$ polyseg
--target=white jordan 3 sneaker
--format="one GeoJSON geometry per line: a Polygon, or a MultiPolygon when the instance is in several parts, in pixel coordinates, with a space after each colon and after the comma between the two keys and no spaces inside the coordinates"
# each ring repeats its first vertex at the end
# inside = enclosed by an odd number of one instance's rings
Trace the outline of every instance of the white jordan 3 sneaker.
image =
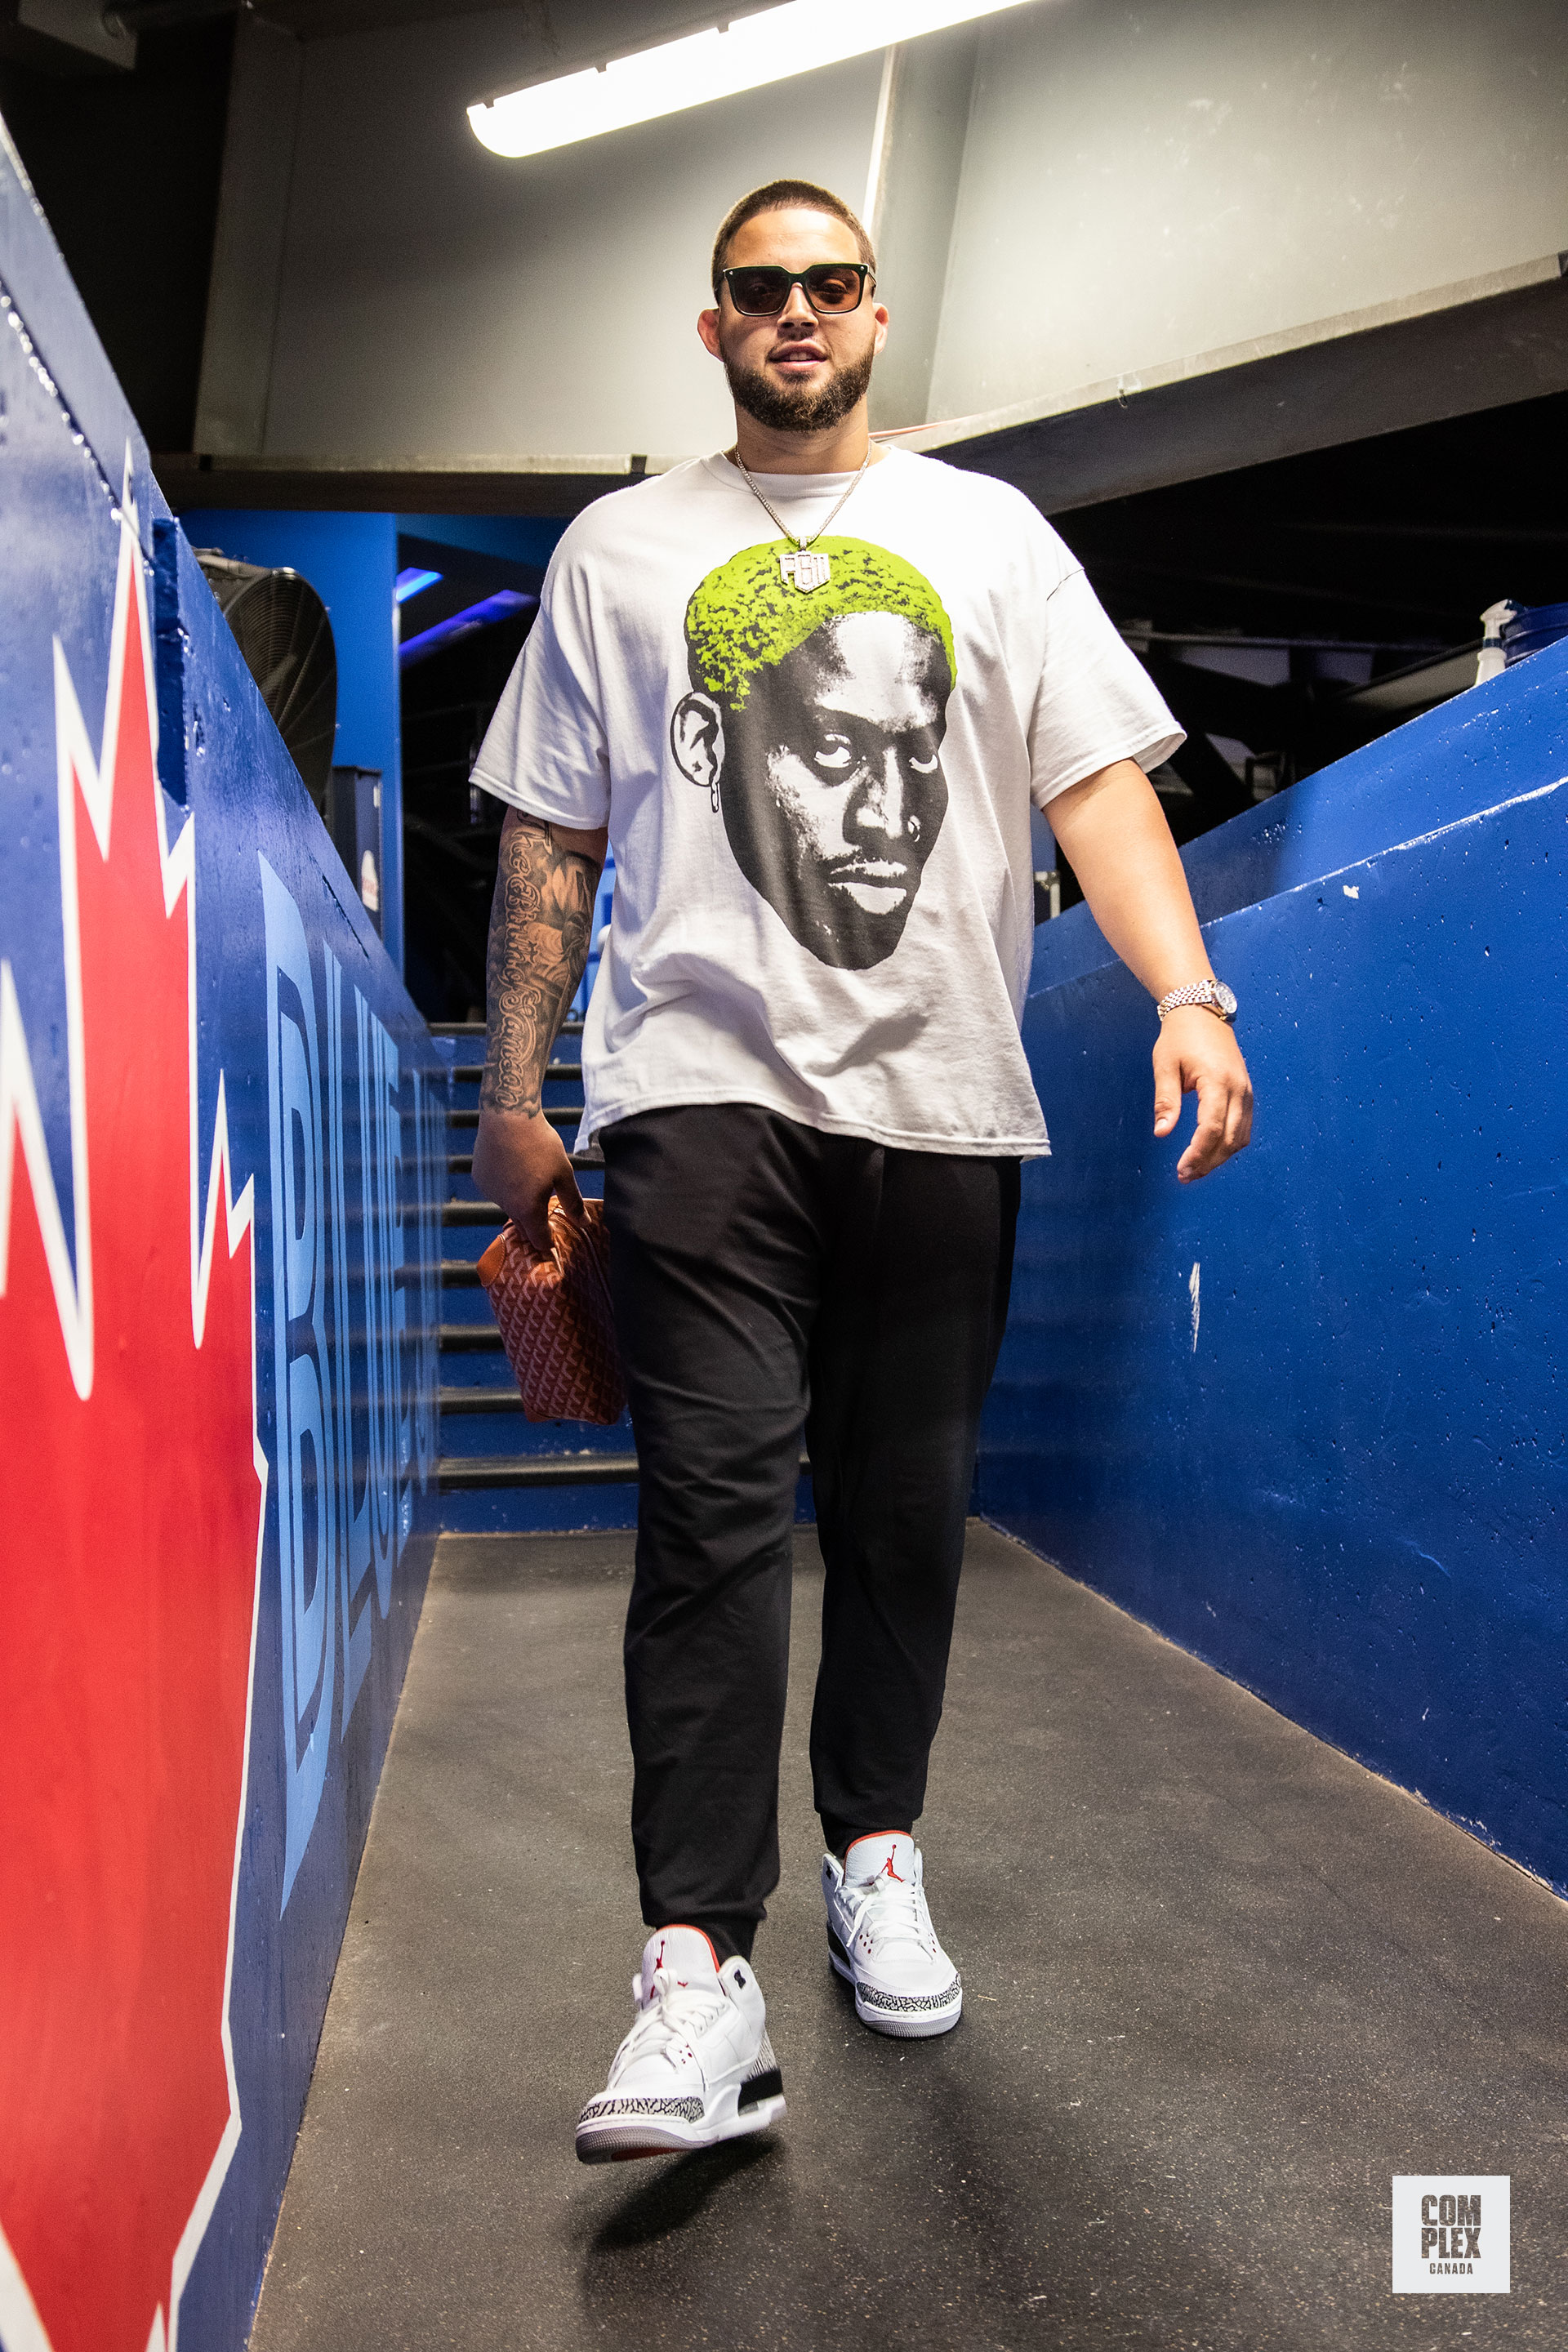
{"type": "Polygon", "coordinates": [[[909,1834],[886,1832],[856,1840],[841,1864],[831,1853],[823,1855],[822,1876],[832,1967],[854,1987],[857,2014],[862,2022],[880,2032],[900,2038],[925,2038],[951,2031],[963,2012],[961,1977],[937,1938],[924,1895],[922,1857],[909,1834]]]}
{"type": "Polygon", "coordinates": [[[765,2004],[749,1961],[731,1957],[720,1968],[708,1936],[699,1929],[677,1925],[650,1935],[633,1989],[637,2018],[613,2059],[605,2090],[584,2107],[576,2127],[576,2153],[583,2162],[593,2163],[702,2149],[768,2127],[785,2113],[780,2071],[765,2029],[765,2004]]]}

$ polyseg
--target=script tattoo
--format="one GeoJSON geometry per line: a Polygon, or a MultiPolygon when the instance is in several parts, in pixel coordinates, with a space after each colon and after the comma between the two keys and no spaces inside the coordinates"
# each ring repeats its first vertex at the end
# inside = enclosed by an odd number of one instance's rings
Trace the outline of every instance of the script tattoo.
{"type": "Polygon", "coordinates": [[[592,857],[557,846],[547,825],[512,813],[503,828],[489,939],[487,965],[488,1036],[481,1103],[485,1108],[532,1115],[540,1110],[543,1073],[555,1034],[585,967],[598,866],[592,857]]]}

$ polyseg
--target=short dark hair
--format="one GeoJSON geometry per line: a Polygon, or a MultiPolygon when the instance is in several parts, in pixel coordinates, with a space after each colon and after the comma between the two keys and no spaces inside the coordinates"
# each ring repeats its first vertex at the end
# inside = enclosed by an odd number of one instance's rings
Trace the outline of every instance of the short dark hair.
{"type": "Polygon", "coordinates": [[[857,239],[860,257],[875,276],[875,256],[871,242],[858,217],[844,201],[826,187],[803,179],[784,178],[767,183],[742,197],[727,214],[718,231],[712,253],[711,279],[715,302],[720,299],[721,278],[731,242],[745,224],[764,212],[797,206],[826,212],[845,223],[857,239]]]}

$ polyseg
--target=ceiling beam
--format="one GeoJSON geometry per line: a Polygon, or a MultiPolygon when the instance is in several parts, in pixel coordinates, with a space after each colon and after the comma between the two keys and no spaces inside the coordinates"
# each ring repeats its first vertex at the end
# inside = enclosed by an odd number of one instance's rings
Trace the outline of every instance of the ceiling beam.
{"type": "Polygon", "coordinates": [[[1568,389],[1568,257],[1554,254],[1506,271],[1195,358],[1143,376],[1084,389],[1035,411],[1029,405],[927,425],[899,436],[903,446],[1011,481],[1051,514],[1568,389]]]}

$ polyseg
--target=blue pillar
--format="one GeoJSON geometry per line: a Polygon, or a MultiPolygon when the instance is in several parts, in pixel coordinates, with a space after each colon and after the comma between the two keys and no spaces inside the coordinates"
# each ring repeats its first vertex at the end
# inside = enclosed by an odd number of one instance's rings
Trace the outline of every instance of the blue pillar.
{"type": "Polygon", "coordinates": [[[398,674],[395,625],[395,587],[397,567],[397,519],[392,514],[198,509],[181,519],[193,544],[216,547],[234,559],[263,565],[291,567],[308,580],[323,600],[331,616],[339,673],[335,763],[379,769],[382,774],[384,852],[382,929],[386,950],[400,973],[404,963],[403,840],[398,674]]]}

